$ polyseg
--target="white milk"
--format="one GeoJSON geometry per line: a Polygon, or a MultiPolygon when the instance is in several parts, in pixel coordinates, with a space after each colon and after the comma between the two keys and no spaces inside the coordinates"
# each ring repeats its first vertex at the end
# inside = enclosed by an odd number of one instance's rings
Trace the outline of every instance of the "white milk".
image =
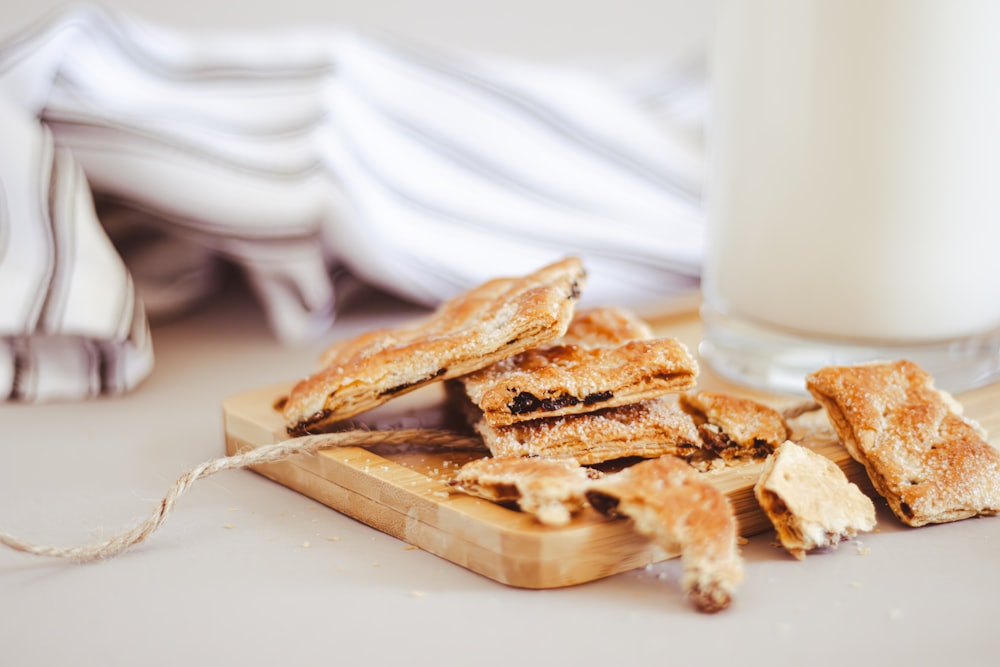
{"type": "Polygon", "coordinates": [[[1000,328],[1000,0],[732,0],[723,6],[712,67],[714,98],[710,129],[710,250],[704,277],[706,308],[728,316],[798,335],[912,343],[967,337],[1000,328]]]}

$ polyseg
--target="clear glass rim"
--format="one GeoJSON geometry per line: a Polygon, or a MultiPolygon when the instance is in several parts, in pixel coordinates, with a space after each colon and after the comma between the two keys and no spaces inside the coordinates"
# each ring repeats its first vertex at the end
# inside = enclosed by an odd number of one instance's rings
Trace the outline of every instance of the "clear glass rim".
{"type": "Polygon", "coordinates": [[[704,331],[698,352],[715,373],[732,382],[772,393],[803,395],[808,393],[805,387],[805,376],[825,366],[851,365],[868,361],[906,359],[916,362],[934,377],[936,387],[952,393],[965,392],[1000,380],[1000,330],[953,340],[915,343],[887,343],[866,341],[824,340],[770,328],[721,313],[704,304],[701,309],[704,331]]]}

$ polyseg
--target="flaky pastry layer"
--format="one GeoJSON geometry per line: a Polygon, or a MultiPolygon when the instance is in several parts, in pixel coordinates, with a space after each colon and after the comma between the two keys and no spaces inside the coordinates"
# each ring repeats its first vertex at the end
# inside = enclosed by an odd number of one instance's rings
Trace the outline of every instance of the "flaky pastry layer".
{"type": "Polygon", "coordinates": [[[836,546],[841,542],[873,529],[876,523],[875,509],[871,500],[854,484],[849,481],[843,471],[829,459],[791,441],[786,441],[780,445],[768,459],[754,488],[755,497],[774,527],[781,544],[796,558],[803,559],[807,551],[836,546]]]}
{"type": "Polygon", "coordinates": [[[1000,452],[988,443],[981,428],[961,415],[961,406],[948,394],[935,388],[932,377],[915,363],[901,360],[824,368],[807,377],[807,389],[825,409],[839,437],[853,458],[864,466],[877,492],[885,498],[897,517],[907,525],[914,526],[958,520],[974,516],[996,514],[1000,509],[1000,452]]]}
{"type": "Polygon", "coordinates": [[[283,412],[288,432],[297,435],[320,431],[330,425],[368,410],[394,397],[434,381],[465,375],[509,356],[555,340],[564,334],[572,318],[585,278],[585,272],[579,258],[567,258],[523,277],[494,279],[444,303],[430,316],[406,325],[376,331],[332,345],[322,356],[320,370],[294,386],[285,404],[283,412]]]}
{"type": "Polygon", "coordinates": [[[684,345],[674,338],[653,338],[649,326],[626,311],[602,307],[578,313],[561,339],[505,359],[461,379],[470,398],[482,411],[491,426],[503,426],[539,418],[584,413],[600,409],[628,404],[688,389],[694,385],[698,371],[697,363],[684,345]]]}

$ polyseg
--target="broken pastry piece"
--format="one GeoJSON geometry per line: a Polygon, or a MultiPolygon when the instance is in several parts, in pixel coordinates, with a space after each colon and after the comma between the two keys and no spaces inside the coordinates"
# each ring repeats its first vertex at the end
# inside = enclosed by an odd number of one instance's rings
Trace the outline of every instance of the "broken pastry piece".
{"type": "Polygon", "coordinates": [[[653,338],[649,327],[626,311],[606,308],[579,312],[560,340],[512,356],[460,379],[473,403],[479,407],[488,423],[495,427],[546,417],[585,413],[604,408],[634,403],[692,387],[698,372],[697,364],[685,346],[673,338],[653,338]]]}
{"type": "Polygon", "coordinates": [[[515,503],[522,511],[533,514],[543,525],[560,526],[568,523],[573,515],[585,506],[585,491],[588,483],[598,473],[588,470],[572,459],[553,459],[514,457],[489,457],[472,461],[464,465],[450,481],[450,485],[463,492],[495,502],[507,504],[515,503]]]}
{"type": "Polygon", "coordinates": [[[588,465],[629,457],[654,458],[666,454],[700,458],[701,450],[698,432],[692,420],[672,402],[665,399],[652,399],[647,401],[583,414],[544,418],[494,428],[483,418],[473,421],[473,426],[494,456],[524,456],[573,457],[582,464],[588,465]]]}
{"type": "Polygon", "coordinates": [[[853,458],[864,466],[877,492],[885,498],[896,516],[905,524],[915,526],[952,521],[1000,512],[1000,452],[988,443],[981,427],[961,415],[961,406],[948,394],[935,388],[932,377],[915,363],[903,360],[824,368],[806,377],[806,386],[815,399],[823,406],[839,437],[853,458]]]}
{"type": "Polygon", "coordinates": [[[774,526],[780,542],[793,556],[801,560],[807,552],[818,548],[835,547],[842,541],[873,529],[876,522],[875,509],[871,500],[854,484],[849,481],[843,471],[829,459],[791,441],[786,441],[778,447],[768,459],[754,490],[758,502],[774,526]]]}
{"type": "Polygon", "coordinates": [[[698,610],[711,613],[726,609],[730,604],[733,592],[743,575],[743,564],[737,546],[738,534],[734,513],[726,496],[708,482],[700,478],[698,473],[685,462],[675,457],[667,456],[641,462],[591,483],[586,496],[591,505],[605,515],[629,517],[638,532],[648,537],[667,552],[681,555],[682,571],[681,586],[698,610]]]}
{"type": "Polygon", "coordinates": [[[465,375],[509,356],[555,340],[564,334],[572,318],[586,274],[579,259],[568,258],[523,277],[494,279],[444,303],[431,315],[411,324],[377,331],[332,345],[323,355],[321,370],[293,386],[283,411],[288,432],[293,435],[312,433],[377,406],[393,397],[433,381],[465,375]]]}
{"type": "Polygon", "coordinates": [[[727,464],[738,463],[764,459],[790,435],[789,427],[780,413],[772,408],[752,400],[708,391],[699,391],[679,395],[679,406],[693,417],[705,451],[719,457],[727,464]]]}

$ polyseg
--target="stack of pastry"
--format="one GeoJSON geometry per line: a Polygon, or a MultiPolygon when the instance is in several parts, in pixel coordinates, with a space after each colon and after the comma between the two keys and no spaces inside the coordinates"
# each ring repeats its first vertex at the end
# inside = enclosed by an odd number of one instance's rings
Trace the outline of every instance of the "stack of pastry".
{"type": "Polygon", "coordinates": [[[586,466],[631,457],[654,458],[670,454],[703,468],[762,458],[788,437],[788,428],[778,411],[756,402],[709,392],[687,392],[695,386],[699,367],[687,348],[675,338],[655,338],[649,326],[628,312],[613,308],[597,308],[577,312],[561,339],[506,358],[483,369],[449,381],[451,398],[462,408],[495,457],[571,457],[586,466]]]}
{"type": "MultiPolygon", "coordinates": [[[[452,299],[420,321],[333,344],[323,356],[321,369],[295,385],[283,407],[287,428],[292,436],[320,432],[430,382],[445,382],[450,404],[459,406],[492,455],[465,465],[451,480],[457,490],[517,506],[547,525],[561,526],[587,505],[610,516],[628,516],[636,530],[683,559],[682,585],[698,609],[711,612],[726,608],[742,575],[736,520],[727,497],[706,479],[705,471],[765,460],[754,493],[786,549],[799,559],[813,549],[827,548],[875,526],[874,505],[832,462],[790,441],[788,423],[775,409],[752,400],[695,389],[698,367],[690,352],[676,339],[655,337],[647,325],[629,313],[616,308],[575,309],[587,276],[579,259],[568,258],[521,277],[495,279],[452,299]]],[[[808,388],[825,411],[851,455],[866,466],[876,488],[904,522],[913,525],[1000,512],[1000,456],[921,370],[906,361],[862,366],[824,369],[808,378],[808,388]]]]}
{"type": "Polygon", "coordinates": [[[522,277],[494,279],[447,302],[422,320],[334,344],[323,354],[321,369],[294,386],[282,408],[290,435],[317,433],[430,382],[449,382],[450,395],[460,397],[493,456],[465,466],[454,479],[456,488],[498,501],[513,501],[548,524],[563,524],[593,496],[604,511],[631,517],[637,529],[675,553],[680,548],[685,566],[685,588],[700,610],[717,611],[726,607],[742,573],[735,519],[727,498],[678,456],[701,465],[764,456],[788,435],[780,415],[763,406],[706,394],[678,397],[695,384],[698,367],[687,349],[674,338],[654,338],[648,326],[623,310],[603,309],[575,312],[587,276],[579,259],[570,257],[522,277]],[[766,437],[729,429],[739,411],[767,414],[753,423],[769,425],[766,437]],[[633,457],[644,457],[649,463],[606,475],[580,466],[633,457]]]}

